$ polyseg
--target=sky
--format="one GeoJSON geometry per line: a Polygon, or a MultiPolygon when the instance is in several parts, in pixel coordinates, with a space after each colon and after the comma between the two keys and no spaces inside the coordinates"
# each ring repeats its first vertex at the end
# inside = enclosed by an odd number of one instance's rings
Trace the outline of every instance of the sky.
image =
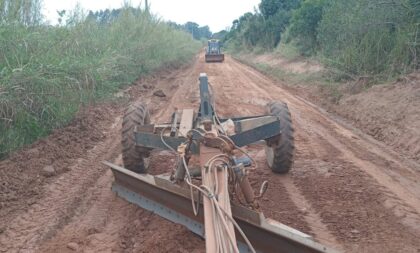
{"type": "MultiPolygon", "coordinates": [[[[184,24],[188,21],[192,21],[197,23],[201,26],[208,25],[212,32],[217,32],[231,26],[233,20],[237,19],[246,12],[253,12],[254,8],[258,6],[260,0],[148,0],[151,7],[151,11],[156,14],[164,20],[170,20],[180,24],[184,24]]],[[[94,11],[109,8],[118,8],[122,6],[122,0],[43,0],[44,14],[47,20],[56,25],[58,16],[56,11],[65,9],[68,10],[73,9],[79,2],[83,9],[94,11]]],[[[145,1],[137,0],[131,0],[132,6],[137,6],[145,1]]]]}

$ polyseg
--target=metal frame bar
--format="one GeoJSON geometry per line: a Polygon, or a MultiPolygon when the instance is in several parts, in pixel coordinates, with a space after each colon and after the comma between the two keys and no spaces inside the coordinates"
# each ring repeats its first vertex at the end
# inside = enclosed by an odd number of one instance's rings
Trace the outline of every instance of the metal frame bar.
{"type": "Polygon", "coordinates": [[[207,75],[205,73],[201,73],[199,78],[200,84],[199,83],[200,93],[200,107],[198,115],[199,117],[199,121],[201,122],[205,121],[209,121],[213,122],[213,117],[214,113],[211,99],[212,100],[209,88],[207,75]]]}
{"type": "Polygon", "coordinates": [[[230,137],[235,144],[240,147],[242,147],[256,142],[261,140],[265,140],[275,136],[279,134],[281,131],[280,126],[280,122],[277,120],[270,123],[251,129],[241,132],[230,137]]]}
{"type": "MultiPolygon", "coordinates": [[[[237,134],[230,136],[232,140],[237,146],[242,147],[259,141],[268,139],[277,135],[280,133],[280,122],[275,116],[264,116],[262,117],[248,117],[240,120],[234,121],[237,134]]],[[[136,143],[137,145],[149,148],[168,149],[168,147],[162,143],[160,134],[155,134],[150,132],[142,131],[140,132],[135,132],[136,143]]],[[[163,136],[164,141],[171,147],[176,150],[178,146],[188,140],[186,137],[180,136],[176,137],[168,136],[163,136]]],[[[192,154],[197,154],[199,151],[198,143],[201,137],[201,136],[194,132],[193,139],[197,142],[192,144],[191,148],[192,154]]]]}

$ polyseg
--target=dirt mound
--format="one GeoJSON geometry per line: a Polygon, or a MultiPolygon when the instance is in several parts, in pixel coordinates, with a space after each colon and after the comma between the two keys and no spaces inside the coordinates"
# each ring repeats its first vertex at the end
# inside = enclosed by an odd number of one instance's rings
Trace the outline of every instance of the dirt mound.
{"type": "Polygon", "coordinates": [[[43,190],[43,185],[54,178],[50,178],[51,174],[45,174],[46,168],[54,170],[54,174],[58,175],[69,170],[70,165],[104,138],[104,130],[113,120],[117,110],[114,105],[106,105],[94,106],[83,109],[69,125],[63,129],[57,130],[48,137],[40,140],[32,145],[11,155],[7,160],[0,162],[0,220],[6,217],[9,219],[13,216],[16,210],[35,203],[37,199],[41,197],[43,190]]]}
{"type": "Polygon", "coordinates": [[[344,95],[337,106],[333,106],[333,110],[346,118],[351,120],[355,125],[378,140],[385,142],[396,150],[405,154],[416,161],[420,161],[420,73],[416,73],[411,75],[392,84],[376,85],[364,92],[352,95],[344,95]]]}

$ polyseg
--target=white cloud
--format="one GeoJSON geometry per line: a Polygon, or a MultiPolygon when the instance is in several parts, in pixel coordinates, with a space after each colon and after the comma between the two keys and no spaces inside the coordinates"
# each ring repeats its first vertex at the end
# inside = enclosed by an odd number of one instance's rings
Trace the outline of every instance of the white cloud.
{"type": "MultiPolygon", "coordinates": [[[[246,12],[253,12],[254,7],[257,6],[260,0],[149,0],[152,12],[166,20],[170,20],[182,24],[188,21],[192,21],[197,23],[202,26],[209,25],[212,31],[216,32],[231,26],[233,20],[239,17],[246,12]]],[[[84,9],[94,11],[109,8],[117,8],[121,7],[123,1],[117,0],[44,0],[44,14],[51,23],[56,23],[58,16],[56,11],[66,9],[66,10],[73,9],[76,5],[79,2],[84,9]]],[[[131,0],[132,5],[137,6],[145,1],[135,0],[131,0]]]]}

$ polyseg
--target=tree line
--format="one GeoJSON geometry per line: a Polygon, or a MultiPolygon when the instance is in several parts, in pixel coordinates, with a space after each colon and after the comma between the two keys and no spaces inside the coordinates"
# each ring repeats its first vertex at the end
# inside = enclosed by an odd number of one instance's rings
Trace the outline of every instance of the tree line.
{"type": "Polygon", "coordinates": [[[275,49],[281,44],[294,46],[302,56],[317,56],[327,64],[342,70],[350,76],[355,75],[383,75],[405,73],[419,68],[420,40],[420,0],[386,0],[382,1],[372,0],[262,0],[254,12],[246,13],[234,21],[230,30],[224,38],[233,51],[251,50],[268,51],[275,49]]]}
{"type": "MultiPolygon", "coordinates": [[[[213,36],[209,26],[201,26],[195,22],[189,21],[184,24],[179,24],[175,22],[169,21],[166,23],[171,27],[185,32],[191,34],[192,38],[198,40],[205,39],[209,39],[213,36]]],[[[93,20],[98,23],[103,25],[108,24],[112,22],[119,16],[122,9],[104,9],[106,10],[95,11],[97,12],[89,11],[87,18],[89,20],[93,20]]],[[[65,12],[65,11],[59,12],[59,14],[65,12]]]]}
{"type": "Polygon", "coordinates": [[[184,24],[178,24],[174,22],[169,21],[168,24],[173,27],[191,34],[194,39],[199,40],[206,40],[212,38],[213,33],[211,31],[209,27],[210,26],[204,25],[206,26],[201,26],[198,24],[194,22],[189,21],[184,24]]]}

